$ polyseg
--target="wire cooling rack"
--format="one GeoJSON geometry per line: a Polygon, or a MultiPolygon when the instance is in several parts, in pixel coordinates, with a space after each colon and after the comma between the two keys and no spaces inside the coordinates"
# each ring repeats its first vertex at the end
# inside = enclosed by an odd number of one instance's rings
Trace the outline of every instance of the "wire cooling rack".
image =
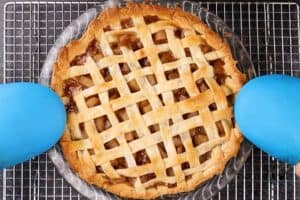
{"type": "MultiPolygon", "coordinates": [[[[241,39],[248,51],[252,59],[258,75],[274,73],[282,73],[300,77],[300,29],[299,6],[294,3],[278,3],[222,2],[200,2],[201,6],[206,7],[225,21],[241,39]]],[[[8,2],[1,7],[0,17],[3,16],[3,63],[0,68],[0,81],[5,83],[22,81],[37,82],[41,67],[49,49],[63,29],[73,19],[89,8],[95,6],[97,2],[61,2],[53,1],[49,2],[43,1],[37,2],[31,1],[29,2],[8,2]]],[[[260,200],[271,199],[281,200],[300,199],[300,179],[295,177],[293,167],[281,163],[254,147],[247,162],[235,179],[213,199],[262,199],[260,200]]],[[[46,199],[85,199],[68,185],[61,177],[45,154],[44,154],[29,161],[6,170],[0,171],[0,199],[4,200],[25,199],[33,200],[46,199]]],[[[182,6],[191,8],[197,14],[193,4],[183,1],[182,6]]]]}

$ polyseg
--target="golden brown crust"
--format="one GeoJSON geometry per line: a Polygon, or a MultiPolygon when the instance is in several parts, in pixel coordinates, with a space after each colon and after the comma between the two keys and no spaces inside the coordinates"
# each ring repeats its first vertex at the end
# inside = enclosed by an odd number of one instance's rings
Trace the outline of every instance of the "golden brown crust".
{"type": "MultiPolygon", "coordinates": [[[[164,8],[159,6],[143,4],[129,3],[126,7],[118,8],[110,8],[102,12],[89,26],[87,30],[80,39],[71,41],[68,45],[63,48],[60,53],[54,66],[54,68],[51,86],[60,96],[64,96],[63,83],[71,62],[75,57],[86,52],[89,44],[96,38],[98,38],[101,30],[108,25],[116,23],[125,18],[139,16],[155,15],[162,19],[169,21],[183,29],[193,29],[202,34],[209,46],[223,53],[224,69],[226,73],[231,78],[226,78],[225,84],[232,93],[236,93],[245,81],[245,76],[239,72],[233,59],[228,46],[211,30],[197,17],[185,12],[178,8],[164,8]]],[[[161,195],[168,194],[174,194],[180,192],[185,192],[193,190],[196,186],[215,175],[221,173],[228,160],[237,154],[242,137],[237,128],[233,128],[228,125],[230,133],[226,140],[221,145],[217,145],[213,148],[212,152],[210,168],[198,173],[193,174],[193,178],[174,187],[166,187],[166,185],[156,185],[156,187],[140,188],[136,189],[125,181],[118,183],[113,183],[105,177],[96,173],[95,165],[90,156],[83,156],[88,152],[84,151],[81,154],[74,150],[76,143],[69,143],[72,140],[68,128],[60,142],[65,159],[68,161],[72,169],[82,178],[90,183],[98,186],[108,191],[123,197],[148,199],[155,198],[161,195]]],[[[68,125],[72,117],[68,113],[68,125]]],[[[192,100],[189,106],[194,106],[192,100]]],[[[217,93],[212,95],[218,95],[217,93]]],[[[158,113],[157,117],[160,117],[158,113]]]]}

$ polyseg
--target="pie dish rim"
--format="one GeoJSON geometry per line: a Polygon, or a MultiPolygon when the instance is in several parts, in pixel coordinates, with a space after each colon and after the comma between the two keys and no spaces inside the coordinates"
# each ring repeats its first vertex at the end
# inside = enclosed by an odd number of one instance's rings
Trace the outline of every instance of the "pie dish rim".
{"type": "MultiPolygon", "coordinates": [[[[45,71],[44,74],[42,73],[44,72],[42,72],[41,76],[43,79],[43,75],[44,75],[45,75],[45,71]]],[[[42,84],[44,82],[45,84],[45,80],[41,80],[42,84]]],[[[192,190],[194,188],[193,186],[192,190]]],[[[196,185],[198,185],[197,183],[196,185]]],[[[46,82],[46,84],[47,84],[47,83],[46,82]]]]}

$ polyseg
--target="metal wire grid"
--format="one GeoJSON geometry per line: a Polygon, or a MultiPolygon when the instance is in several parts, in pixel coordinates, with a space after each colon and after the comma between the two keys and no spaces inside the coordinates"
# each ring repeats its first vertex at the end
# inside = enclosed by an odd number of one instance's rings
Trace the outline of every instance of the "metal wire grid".
{"type": "MultiPolygon", "coordinates": [[[[282,73],[300,77],[300,44],[299,5],[292,3],[265,3],[231,2],[201,2],[201,6],[207,7],[210,11],[215,13],[225,21],[240,37],[248,51],[259,75],[274,73],[282,73]]],[[[24,81],[37,82],[41,67],[49,49],[61,31],[75,18],[87,9],[94,6],[96,2],[9,2],[3,7],[4,15],[4,36],[3,40],[4,62],[3,75],[0,67],[0,80],[6,83],[24,81]]],[[[254,148],[249,159],[237,177],[213,199],[300,199],[300,180],[294,176],[294,168],[281,163],[255,148],[254,148]]],[[[6,170],[0,172],[0,199],[84,199],[63,180],[45,154],[44,154],[29,161],[6,170]]],[[[199,5],[183,2],[184,7],[189,7],[196,13],[199,5]]]]}

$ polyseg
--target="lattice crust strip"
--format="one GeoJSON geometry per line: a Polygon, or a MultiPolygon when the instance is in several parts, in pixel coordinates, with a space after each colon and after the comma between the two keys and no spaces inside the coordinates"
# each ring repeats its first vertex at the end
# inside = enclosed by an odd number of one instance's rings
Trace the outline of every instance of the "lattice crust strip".
{"type": "Polygon", "coordinates": [[[106,10],[91,24],[82,38],[72,42],[62,50],[55,67],[52,86],[61,96],[68,112],[68,125],[61,142],[62,149],[72,168],[85,180],[125,197],[142,198],[151,198],[164,194],[191,190],[200,183],[221,171],[229,158],[236,154],[241,140],[241,136],[234,123],[232,112],[232,106],[235,94],[243,83],[244,78],[237,69],[227,46],[197,18],[178,9],[168,9],[142,4],[130,4],[125,7],[106,10]],[[124,187],[130,189],[125,191],[124,187]]]}

